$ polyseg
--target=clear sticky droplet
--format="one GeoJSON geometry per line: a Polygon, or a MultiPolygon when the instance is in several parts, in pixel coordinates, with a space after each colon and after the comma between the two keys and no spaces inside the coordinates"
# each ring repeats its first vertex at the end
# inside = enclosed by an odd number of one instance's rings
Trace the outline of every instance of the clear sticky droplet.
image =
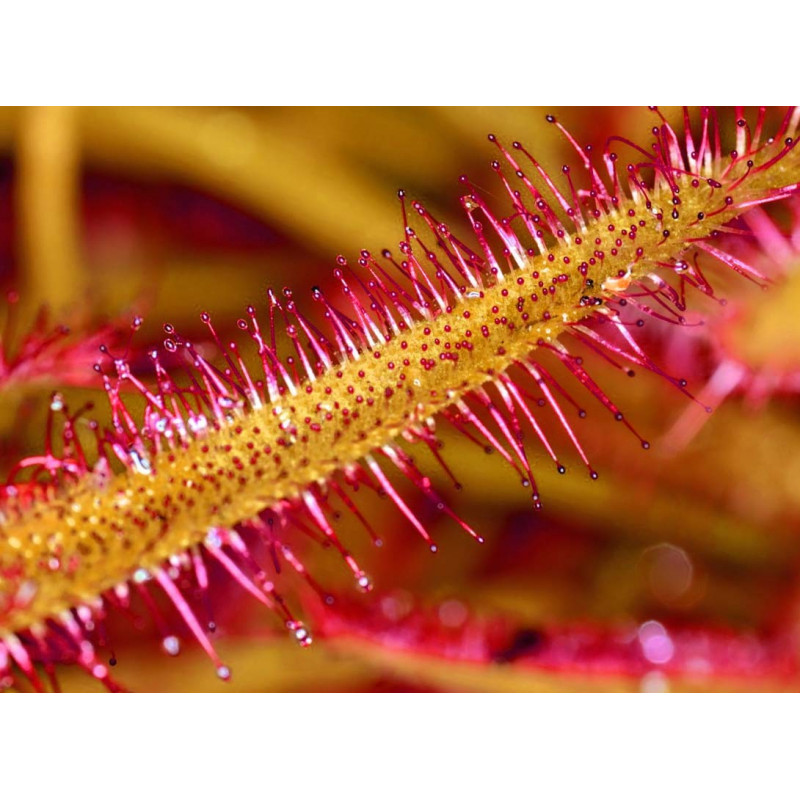
{"type": "Polygon", "coordinates": [[[177,656],[180,652],[181,647],[179,639],[175,635],[165,636],[162,642],[162,646],[166,653],[172,656],[177,656]]]}
{"type": "Polygon", "coordinates": [[[128,452],[133,469],[138,473],[144,475],[151,474],[152,470],[151,464],[148,458],[140,453],[132,447],[128,452]]]}
{"type": "Polygon", "coordinates": [[[313,640],[311,635],[304,623],[298,620],[293,620],[286,623],[287,628],[292,633],[295,640],[300,646],[305,647],[309,646],[313,640]]]}
{"type": "Polygon", "coordinates": [[[311,644],[313,640],[310,634],[306,628],[301,626],[294,633],[295,638],[298,643],[303,647],[307,647],[311,644]]]}
{"type": "Polygon", "coordinates": [[[219,532],[216,528],[211,528],[207,533],[205,540],[206,545],[213,548],[220,548],[222,545],[222,539],[219,532]]]}
{"type": "Polygon", "coordinates": [[[364,573],[362,573],[357,576],[357,585],[360,590],[366,593],[372,591],[373,587],[373,584],[369,576],[364,573]]]}
{"type": "Polygon", "coordinates": [[[203,415],[189,417],[188,426],[193,433],[198,433],[207,429],[208,425],[207,418],[203,415]]]}
{"type": "Polygon", "coordinates": [[[143,568],[138,568],[133,574],[132,578],[134,583],[140,584],[149,581],[152,577],[149,571],[143,568]]]}

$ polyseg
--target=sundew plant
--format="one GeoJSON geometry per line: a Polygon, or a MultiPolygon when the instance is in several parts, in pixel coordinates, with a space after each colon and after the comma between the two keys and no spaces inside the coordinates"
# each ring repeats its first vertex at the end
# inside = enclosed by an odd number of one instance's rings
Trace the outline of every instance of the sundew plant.
{"type": "MultiPolygon", "coordinates": [[[[642,514],[642,503],[671,506],[669,478],[647,498],[623,479],[604,497],[595,489],[620,468],[634,473],[690,447],[712,411],[732,394],[758,425],[770,397],[796,392],[791,289],[800,233],[796,227],[800,176],[797,110],[700,109],[670,115],[651,108],[648,131],[608,130],[591,143],[553,112],[532,140],[520,129],[519,141],[489,134],[484,146],[489,165],[479,176],[454,174],[450,188],[460,207],[441,215],[425,198],[400,190],[395,237],[382,249],[361,249],[358,240],[305,290],[269,283],[230,320],[202,310],[192,331],[166,317],[157,341],[145,334],[139,310],[68,332],[53,301],[47,319],[20,329],[25,288],[8,295],[0,391],[26,394],[43,408],[38,445],[19,445],[0,493],[0,684],[7,689],[58,689],[63,666],[76,666],[109,689],[134,688],[116,675],[125,628],[155,631],[165,671],[182,669],[166,657],[202,650],[219,678],[236,686],[237,664],[225,654],[226,635],[237,630],[235,608],[262,608],[260,636],[294,642],[293,665],[318,648],[342,648],[388,665],[403,680],[446,686],[448,669],[456,687],[538,688],[561,678],[624,688],[710,681],[793,680],[791,604],[777,600],[756,619],[727,603],[709,568],[705,577],[680,542],[687,528],[707,547],[742,557],[721,584],[750,558],[764,566],[763,551],[740,555],[752,531],[722,525],[689,506],[668,511],[669,536],[649,542],[632,572],[646,575],[653,597],[623,614],[567,614],[541,602],[534,621],[516,608],[477,611],[480,581],[428,604],[403,585],[404,553],[438,553],[427,570],[448,572],[445,542],[491,561],[536,560],[530,540],[491,528],[491,513],[473,513],[476,495],[498,507],[485,485],[492,473],[534,532],[548,519],[548,486],[571,485],[571,522],[539,554],[550,564],[575,524],[588,525],[601,507],[623,528],[642,514]],[[543,166],[540,140],[560,143],[563,167],[543,166]],[[74,383],[94,391],[93,408],[69,396],[74,383]],[[726,610],[715,618],[702,593],[726,610]]],[[[729,518],[754,501],[756,482],[738,483],[729,518]]],[[[717,492],[727,494],[726,469],[719,466],[717,492]]]]}

